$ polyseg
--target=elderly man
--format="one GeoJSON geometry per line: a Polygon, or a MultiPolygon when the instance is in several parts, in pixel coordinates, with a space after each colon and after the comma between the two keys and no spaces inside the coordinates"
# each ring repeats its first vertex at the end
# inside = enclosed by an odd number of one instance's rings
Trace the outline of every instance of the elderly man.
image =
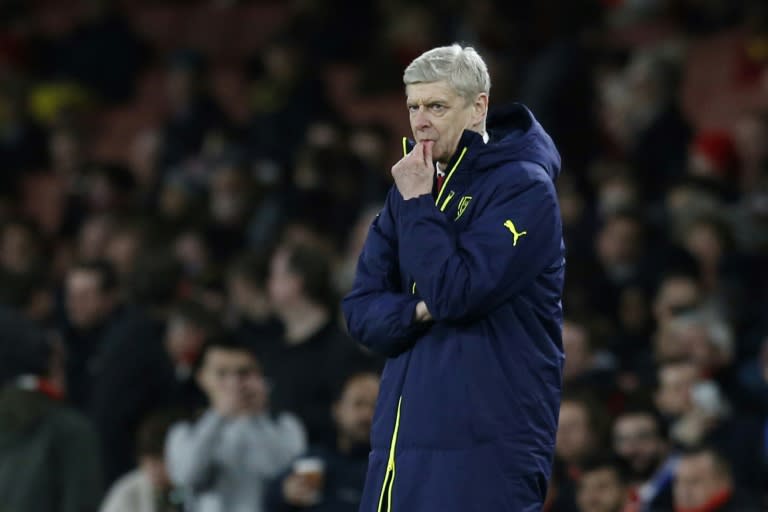
{"type": "Polygon", "coordinates": [[[539,511],[543,503],[554,450],[563,366],[561,293],[564,274],[564,256],[559,209],[553,182],[560,170],[560,159],[552,141],[525,106],[513,105],[486,123],[490,84],[487,66],[473,49],[456,45],[432,49],[414,60],[404,72],[406,100],[415,142],[403,140],[404,157],[391,168],[396,183],[370,230],[358,264],[353,289],[342,304],[351,335],[375,352],[388,356],[372,431],[372,450],[361,512],[504,510],[539,511]]]}

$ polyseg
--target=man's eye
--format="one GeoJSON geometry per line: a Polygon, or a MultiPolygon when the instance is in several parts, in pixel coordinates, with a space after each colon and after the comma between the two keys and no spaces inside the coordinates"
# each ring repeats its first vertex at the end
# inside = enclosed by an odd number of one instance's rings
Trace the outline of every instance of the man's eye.
{"type": "Polygon", "coordinates": [[[414,113],[418,111],[419,109],[420,108],[416,105],[408,105],[408,110],[410,113],[414,113]]]}
{"type": "Polygon", "coordinates": [[[445,110],[445,105],[439,104],[432,104],[431,106],[430,104],[430,109],[435,112],[441,112],[445,110]]]}

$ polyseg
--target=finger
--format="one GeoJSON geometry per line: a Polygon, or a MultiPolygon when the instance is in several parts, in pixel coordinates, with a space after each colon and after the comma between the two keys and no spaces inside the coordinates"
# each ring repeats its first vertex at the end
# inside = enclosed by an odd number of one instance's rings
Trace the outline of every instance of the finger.
{"type": "Polygon", "coordinates": [[[424,161],[427,166],[431,169],[433,165],[432,156],[432,149],[435,141],[424,141],[424,161]]]}
{"type": "Polygon", "coordinates": [[[418,161],[423,161],[424,155],[423,150],[424,152],[424,147],[423,143],[420,142],[415,145],[413,150],[412,151],[409,155],[410,156],[418,161]]]}

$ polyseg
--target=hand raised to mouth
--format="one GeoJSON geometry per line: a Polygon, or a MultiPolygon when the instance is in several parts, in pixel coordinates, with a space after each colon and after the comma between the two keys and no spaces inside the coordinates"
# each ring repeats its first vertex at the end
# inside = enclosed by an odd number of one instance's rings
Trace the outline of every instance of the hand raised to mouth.
{"type": "Polygon", "coordinates": [[[399,161],[392,168],[392,175],[399,191],[405,200],[411,199],[419,196],[432,193],[433,184],[434,166],[432,158],[432,149],[434,145],[434,141],[429,140],[417,143],[413,150],[399,161]]]}

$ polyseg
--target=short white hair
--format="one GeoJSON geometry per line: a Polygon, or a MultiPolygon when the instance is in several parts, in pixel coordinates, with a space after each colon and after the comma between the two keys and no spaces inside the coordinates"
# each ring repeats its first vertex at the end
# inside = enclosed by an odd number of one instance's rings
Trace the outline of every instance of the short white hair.
{"type": "Polygon", "coordinates": [[[682,329],[692,326],[702,327],[707,333],[709,344],[722,354],[729,358],[733,356],[735,350],[735,346],[733,332],[728,323],[719,315],[706,309],[701,310],[682,315],[673,321],[675,326],[682,329]]]}
{"type": "Polygon", "coordinates": [[[471,47],[463,47],[457,43],[450,46],[439,47],[429,50],[412,61],[405,70],[403,76],[403,81],[406,86],[412,84],[444,81],[461,96],[468,100],[473,100],[477,94],[484,93],[489,94],[491,84],[487,66],[481,56],[471,47]]]}

